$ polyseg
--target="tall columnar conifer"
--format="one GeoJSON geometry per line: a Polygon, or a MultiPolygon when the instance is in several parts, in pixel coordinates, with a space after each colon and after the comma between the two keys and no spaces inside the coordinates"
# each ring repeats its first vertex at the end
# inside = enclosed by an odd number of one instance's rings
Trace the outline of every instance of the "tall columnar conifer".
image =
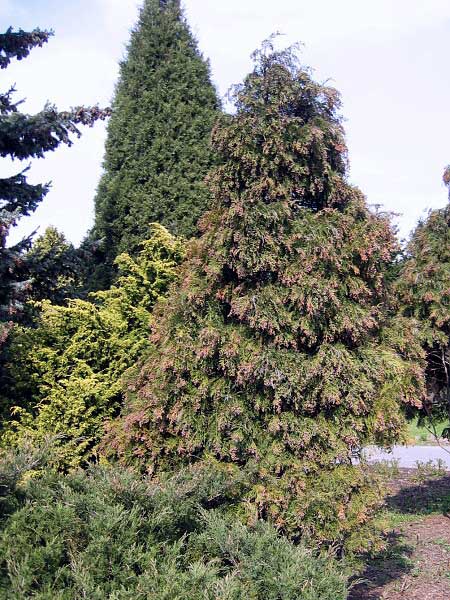
{"type": "Polygon", "coordinates": [[[366,525],[379,496],[365,470],[351,462],[365,444],[375,442],[388,445],[398,439],[403,427],[401,405],[419,403],[422,396],[422,370],[412,357],[416,349],[408,336],[408,322],[392,322],[385,273],[398,248],[387,217],[370,211],[361,192],[346,182],[347,153],[338,111],[340,98],[335,90],[312,81],[309,71],[298,66],[294,50],[276,52],[269,41],[255,56],[255,69],[234,92],[236,114],[222,117],[213,132],[213,144],[222,161],[208,179],[214,205],[202,220],[203,236],[191,243],[180,286],[155,313],[151,352],[130,392],[128,407],[121,420],[111,425],[105,444],[126,462],[145,466],[152,475],[210,457],[251,473],[251,484],[241,506],[252,516],[268,518],[293,536],[307,532],[322,541],[334,541],[358,549],[368,540],[366,525]]]}
{"type": "Polygon", "coordinates": [[[141,241],[148,238],[151,222],[160,222],[174,234],[189,237],[195,234],[197,221],[208,205],[208,193],[203,181],[211,163],[210,136],[218,105],[216,93],[210,79],[208,63],[203,60],[180,7],[179,0],[145,0],[138,22],[132,34],[126,59],[121,64],[120,77],[113,103],[113,114],[109,123],[104,164],[105,173],[100,182],[95,202],[96,206],[95,225],[90,237],[101,241],[100,263],[93,281],[94,286],[103,287],[111,281],[113,259],[123,251],[135,253],[141,241]]]}

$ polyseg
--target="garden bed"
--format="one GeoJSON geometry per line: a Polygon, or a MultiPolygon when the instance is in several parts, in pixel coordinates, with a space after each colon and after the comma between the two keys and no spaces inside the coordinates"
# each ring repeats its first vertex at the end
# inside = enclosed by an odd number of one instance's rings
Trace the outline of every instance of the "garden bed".
{"type": "Polygon", "coordinates": [[[420,469],[400,469],[391,478],[385,504],[386,516],[389,526],[387,533],[387,546],[384,552],[368,561],[365,570],[351,592],[349,600],[448,600],[450,595],[450,474],[426,465],[420,469]]]}

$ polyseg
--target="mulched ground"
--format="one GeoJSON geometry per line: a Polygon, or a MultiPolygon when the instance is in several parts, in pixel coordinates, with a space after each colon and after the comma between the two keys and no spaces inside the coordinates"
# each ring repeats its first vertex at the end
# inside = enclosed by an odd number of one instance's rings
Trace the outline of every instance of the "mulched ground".
{"type": "Polygon", "coordinates": [[[417,472],[413,470],[403,470],[391,481],[389,494],[386,500],[387,507],[400,515],[411,516],[412,520],[403,523],[390,533],[388,547],[384,553],[375,559],[368,562],[366,570],[361,576],[362,581],[353,588],[348,600],[450,600],[450,474],[417,482],[417,472]]]}

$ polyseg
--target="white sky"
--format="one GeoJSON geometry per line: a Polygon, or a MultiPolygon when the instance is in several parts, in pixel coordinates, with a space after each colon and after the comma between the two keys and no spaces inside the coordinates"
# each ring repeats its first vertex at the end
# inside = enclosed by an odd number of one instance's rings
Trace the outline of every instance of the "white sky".
{"type": "MultiPolygon", "coordinates": [[[[204,55],[210,59],[214,81],[222,96],[231,84],[239,82],[251,67],[249,55],[271,32],[284,32],[283,43],[303,42],[302,61],[314,68],[316,79],[329,80],[341,92],[351,164],[350,179],[362,189],[370,202],[401,215],[397,220],[403,238],[427,209],[444,206],[447,200],[447,192],[442,183],[443,168],[450,160],[450,79],[448,75],[448,58],[450,54],[450,0],[247,0],[185,0],[187,17],[204,55]]],[[[109,104],[130,28],[135,21],[140,0],[0,0],[0,29],[4,30],[10,25],[30,29],[36,26],[54,29],[55,35],[44,48],[34,50],[28,58],[0,72],[0,89],[4,90],[12,83],[17,83],[17,98],[26,97],[25,111],[38,111],[48,99],[61,109],[80,104],[109,104]]],[[[42,232],[49,223],[61,230],[75,243],[79,243],[92,223],[95,191],[101,172],[105,132],[104,124],[97,124],[70,148],[61,147],[41,160],[33,160],[30,182],[52,181],[52,189],[34,215],[22,220],[10,239],[16,239],[38,227],[42,232]]],[[[0,164],[0,177],[16,172],[22,165],[3,160],[0,164]]]]}

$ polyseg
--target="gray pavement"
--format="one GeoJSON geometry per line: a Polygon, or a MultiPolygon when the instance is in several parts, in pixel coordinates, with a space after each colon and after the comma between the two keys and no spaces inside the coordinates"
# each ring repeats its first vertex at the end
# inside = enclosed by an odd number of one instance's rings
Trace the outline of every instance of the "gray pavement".
{"type": "Polygon", "coordinates": [[[377,462],[385,460],[394,460],[398,461],[398,466],[406,468],[415,468],[418,462],[425,463],[431,460],[436,463],[440,458],[450,471],[450,445],[446,445],[442,448],[438,446],[430,446],[412,445],[410,446],[394,446],[391,453],[376,447],[368,447],[364,452],[366,458],[371,462],[377,462]]]}

